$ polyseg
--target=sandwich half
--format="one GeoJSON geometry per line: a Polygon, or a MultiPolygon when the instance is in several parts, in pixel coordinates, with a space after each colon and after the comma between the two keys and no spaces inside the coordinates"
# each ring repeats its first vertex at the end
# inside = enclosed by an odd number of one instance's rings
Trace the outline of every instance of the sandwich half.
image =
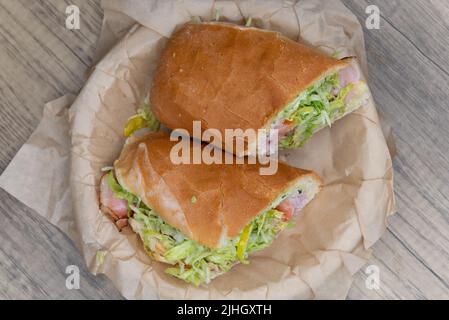
{"type": "MultiPolygon", "coordinates": [[[[353,59],[338,60],[328,56],[304,44],[293,41],[275,32],[223,23],[188,23],[175,32],[169,40],[161,56],[150,93],[151,107],[156,117],[167,127],[173,129],[182,128],[192,132],[192,124],[194,120],[201,121],[203,131],[210,128],[218,129],[224,137],[225,129],[277,129],[280,149],[287,149],[300,147],[317,131],[331,124],[366,103],[370,93],[366,84],[361,78],[359,70],[353,59]]],[[[215,139],[211,143],[239,156],[254,155],[258,141],[249,141],[242,135],[247,144],[243,152],[230,149],[219,139],[215,139]]]]}
{"type": "Polygon", "coordinates": [[[249,254],[270,246],[280,231],[291,225],[300,211],[313,199],[320,189],[321,180],[315,173],[295,168],[279,163],[277,172],[270,176],[259,175],[260,164],[190,164],[175,165],[170,159],[170,153],[176,142],[170,141],[167,134],[159,132],[148,134],[138,138],[134,137],[129,139],[110,172],[104,175],[101,181],[100,199],[101,210],[112,217],[119,229],[129,225],[141,238],[146,251],[154,260],[168,264],[167,273],[190,283],[197,285],[208,282],[215,277],[228,271],[237,263],[247,263],[249,254]]]}

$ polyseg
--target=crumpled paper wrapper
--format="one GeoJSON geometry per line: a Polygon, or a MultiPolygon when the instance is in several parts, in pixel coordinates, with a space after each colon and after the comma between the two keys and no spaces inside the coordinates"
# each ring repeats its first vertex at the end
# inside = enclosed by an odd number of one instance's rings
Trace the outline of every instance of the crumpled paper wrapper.
{"type": "Polygon", "coordinates": [[[196,15],[204,21],[214,19],[218,9],[220,20],[243,24],[250,17],[256,27],[279,31],[290,38],[307,42],[330,54],[337,53],[340,57],[356,56],[366,77],[367,67],[362,29],[355,16],[338,1],[313,0],[293,1],[210,1],[190,0],[180,1],[108,0],[103,3],[105,17],[96,57],[98,62],[85,86],[70,108],[74,96],[65,96],[46,105],[42,122],[0,178],[0,186],[64,231],[74,240],[82,252],[89,270],[94,273],[106,273],[125,297],[133,299],[173,298],[186,299],[344,299],[349,291],[353,276],[369,259],[371,246],[379,239],[386,227],[387,217],[394,212],[393,175],[391,158],[373,101],[357,111],[318,133],[301,149],[282,153],[281,158],[291,165],[313,170],[323,178],[324,186],[320,194],[302,213],[295,228],[282,233],[270,248],[253,255],[249,265],[239,265],[207,286],[196,287],[164,274],[165,265],[154,262],[145,254],[137,235],[128,229],[119,233],[110,219],[99,211],[98,186],[102,167],[109,165],[117,158],[124,142],[122,130],[127,120],[146,97],[159,55],[172,31],[196,15]]]}

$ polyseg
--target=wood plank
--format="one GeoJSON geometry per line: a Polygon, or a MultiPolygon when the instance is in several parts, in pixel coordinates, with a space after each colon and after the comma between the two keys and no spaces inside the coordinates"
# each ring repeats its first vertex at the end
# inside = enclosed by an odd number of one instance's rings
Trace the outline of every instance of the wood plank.
{"type": "MultiPolygon", "coordinates": [[[[379,264],[381,272],[388,281],[383,282],[386,287],[379,296],[386,298],[449,298],[449,220],[448,211],[449,173],[447,169],[449,162],[449,135],[447,106],[449,99],[449,62],[447,51],[449,45],[448,20],[443,19],[442,12],[449,10],[449,3],[441,1],[368,1],[379,6],[382,15],[381,30],[365,31],[370,73],[370,85],[379,108],[394,127],[399,154],[394,161],[395,177],[395,187],[398,205],[398,214],[390,219],[389,231],[374,248],[374,263],[379,264]]],[[[364,11],[369,2],[349,0],[344,3],[354,11],[363,23],[366,16],[364,11]]],[[[360,273],[349,298],[359,298],[368,292],[363,288],[364,275],[360,273]]]]}
{"type": "Polygon", "coordinates": [[[104,275],[96,276],[91,275],[85,266],[79,252],[74,246],[71,240],[55,227],[46,222],[43,218],[31,210],[26,208],[17,206],[17,200],[0,189],[0,196],[2,200],[0,204],[0,224],[4,227],[0,235],[1,246],[0,251],[0,298],[7,299],[121,299],[121,295],[109,280],[104,275]],[[80,270],[80,290],[67,290],[66,285],[66,267],[70,265],[77,265],[80,270]]]}
{"type": "MultiPolygon", "coordinates": [[[[40,120],[43,104],[68,92],[78,92],[85,80],[84,73],[91,62],[98,34],[101,28],[102,12],[98,1],[46,1],[22,1],[0,0],[0,160],[0,173],[4,170],[22,144],[26,141],[40,120]],[[70,31],[65,28],[65,7],[71,3],[79,5],[81,12],[81,29],[77,31],[70,31]]],[[[107,298],[120,299],[121,295],[105,276],[95,277],[88,272],[78,251],[67,237],[41,217],[21,204],[2,190],[0,190],[0,224],[4,227],[0,235],[0,299],[103,299],[107,298]],[[77,265],[80,269],[80,290],[68,290],[65,285],[66,277],[65,270],[68,265],[77,265]]]]}
{"type": "Polygon", "coordinates": [[[0,111],[0,117],[5,120],[0,122],[1,135],[0,142],[3,147],[0,151],[0,169],[4,169],[18,149],[27,139],[40,120],[43,104],[69,92],[78,92],[85,80],[85,71],[90,64],[98,35],[101,28],[101,15],[98,1],[72,1],[79,5],[81,12],[97,13],[81,15],[81,30],[73,31],[65,29],[65,8],[68,2],[56,1],[20,1],[0,0],[0,6],[0,62],[1,69],[0,80],[0,104],[3,106],[0,111]]]}

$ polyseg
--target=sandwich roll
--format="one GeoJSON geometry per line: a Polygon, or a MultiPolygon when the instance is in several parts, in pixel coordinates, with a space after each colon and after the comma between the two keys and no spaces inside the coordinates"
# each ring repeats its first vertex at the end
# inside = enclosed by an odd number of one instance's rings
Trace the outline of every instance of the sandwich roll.
{"type": "MultiPolygon", "coordinates": [[[[171,129],[182,128],[192,132],[192,121],[201,121],[203,130],[218,129],[224,137],[225,129],[274,129],[278,130],[279,146],[283,149],[300,147],[316,132],[363,105],[369,96],[368,88],[360,76],[360,72],[352,59],[338,60],[328,56],[304,44],[293,41],[275,32],[223,23],[188,23],[175,32],[169,40],[161,56],[150,93],[151,107],[156,117],[166,126],[171,129]]],[[[257,141],[248,141],[247,148],[237,155],[255,155],[257,141]]],[[[213,144],[230,152],[235,152],[234,148],[229,149],[222,140],[216,139],[213,144]]],[[[246,139],[243,135],[234,139],[246,139]]]]}
{"type": "Polygon", "coordinates": [[[271,176],[259,175],[260,164],[190,164],[174,165],[170,159],[170,152],[176,142],[170,141],[167,134],[160,132],[148,134],[142,137],[128,139],[119,158],[114,162],[114,170],[104,176],[101,183],[100,198],[102,210],[113,218],[119,228],[126,226],[123,219],[139,234],[149,255],[156,260],[173,265],[167,272],[186,281],[196,284],[207,283],[214,277],[227,271],[235,264],[241,262],[247,263],[249,253],[265,248],[273,242],[277,234],[294,221],[294,217],[312,200],[319,191],[321,180],[315,173],[295,168],[279,163],[277,172],[271,176]]]}

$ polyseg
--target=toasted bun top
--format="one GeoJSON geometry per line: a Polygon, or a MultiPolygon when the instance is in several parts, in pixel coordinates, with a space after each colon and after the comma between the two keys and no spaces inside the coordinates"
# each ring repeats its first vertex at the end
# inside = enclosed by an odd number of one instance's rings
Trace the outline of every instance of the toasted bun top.
{"type": "Polygon", "coordinates": [[[291,167],[279,163],[277,174],[269,176],[263,176],[259,174],[260,165],[214,164],[210,165],[202,164],[189,164],[175,165],[170,159],[170,152],[177,142],[171,142],[166,133],[157,133],[134,139],[126,144],[119,158],[114,165],[117,178],[122,187],[139,197],[142,201],[156,212],[169,224],[178,229],[189,238],[209,247],[218,247],[223,240],[234,237],[255,217],[270,205],[280,194],[296,184],[299,179],[306,177],[310,177],[319,183],[319,179],[314,173],[291,167]]]}
{"type": "Polygon", "coordinates": [[[168,42],[158,65],[150,95],[152,110],[161,122],[171,129],[180,128],[191,130],[193,120],[201,120],[203,129],[213,128],[218,129],[223,133],[225,129],[261,129],[301,92],[323,77],[346,66],[347,62],[334,59],[306,45],[293,41],[274,32],[222,23],[208,23],[192,24],[188,23],[174,33],[168,42]]]}

